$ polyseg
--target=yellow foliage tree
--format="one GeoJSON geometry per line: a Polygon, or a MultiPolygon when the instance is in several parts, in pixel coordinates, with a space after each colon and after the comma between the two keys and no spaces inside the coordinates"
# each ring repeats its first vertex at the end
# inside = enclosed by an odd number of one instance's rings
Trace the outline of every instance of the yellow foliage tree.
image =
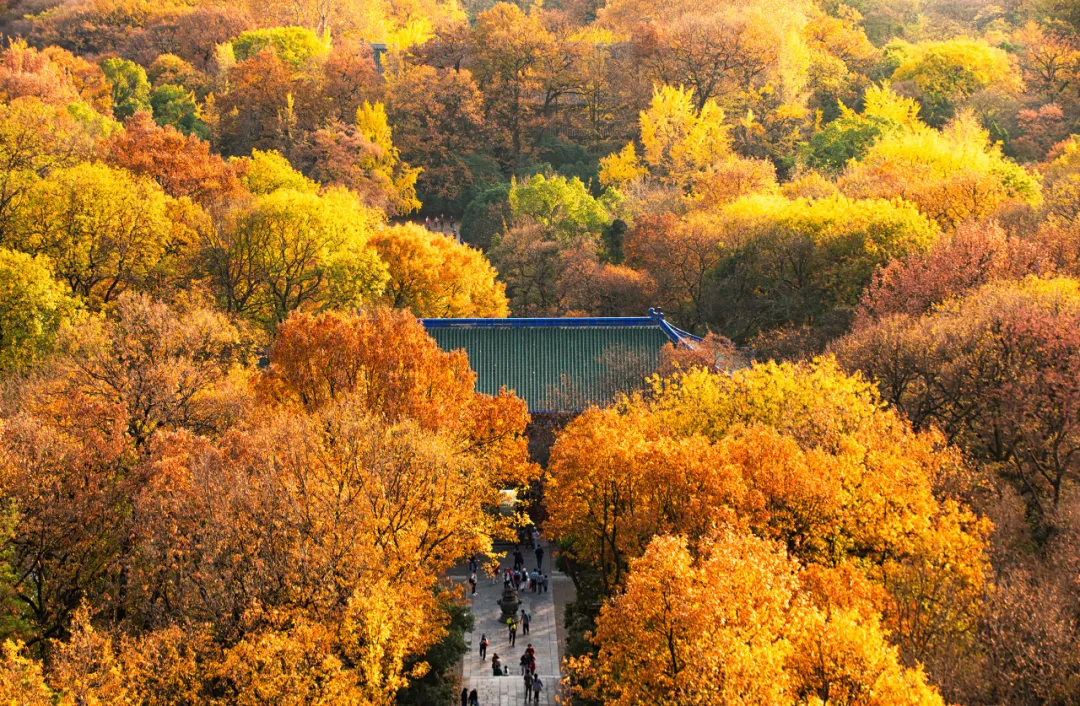
{"type": "Polygon", "coordinates": [[[356,195],[339,186],[320,194],[288,188],[279,188],[258,198],[247,208],[232,214],[223,226],[206,238],[203,250],[220,297],[229,311],[246,315],[270,327],[277,325],[296,309],[357,306],[381,292],[386,278],[386,268],[369,243],[370,236],[383,217],[377,210],[365,207],[356,195]]]}
{"type": "Polygon", "coordinates": [[[388,121],[384,105],[380,101],[373,104],[366,101],[357,110],[355,124],[360,133],[368,139],[374,147],[361,166],[370,171],[374,180],[384,182],[392,195],[390,209],[394,213],[404,214],[418,209],[421,205],[416,195],[416,181],[421,170],[410,166],[401,161],[399,150],[393,145],[391,128],[388,121]]]}
{"type": "Polygon", "coordinates": [[[389,269],[389,278],[383,293],[383,300],[393,307],[408,309],[417,317],[506,317],[509,311],[504,285],[496,280],[496,272],[481,252],[444,235],[415,224],[394,225],[378,231],[370,242],[389,269]]]}
{"type": "Polygon", "coordinates": [[[52,259],[56,275],[95,308],[108,303],[125,290],[147,285],[149,281],[166,262],[166,254],[177,245],[174,236],[176,229],[170,208],[173,201],[149,178],[136,179],[127,172],[97,163],[83,163],[73,167],[56,170],[29,190],[16,215],[14,244],[25,252],[46,254],[52,259]]]}
{"type": "Polygon", "coordinates": [[[698,110],[693,99],[693,89],[663,85],[655,88],[649,108],[640,115],[641,142],[644,148],[644,157],[654,175],[670,183],[682,184],[696,173],[705,169],[730,153],[729,129],[724,124],[724,111],[711,99],[698,110]]]}
{"type": "MultiPolygon", "coordinates": [[[[920,123],[886,133],[872,146],[862,160],[849,165],[839,182],[841,190],[848,195],[863,198],[902,198],[916,205],[922,213],[948,230],[967,220],[985,218],[1010,202],[1037,206],[1042,199],[1037,179],[1002,154],[1000,145],[990,143],[989,134],[972,114],[962,114],[939,131],[920,123]]],[[[902,112],[910,118],[910,108],[900,108],[902,112]]]]}
{"type": "Polygon", "coordinates": [[[53,694],[44,681],[41,663],[26,656],[22,644],[8,640],[3,645],[3,656],[0,662],[0,702],[7,704],[18,704],[22,706],[52,706],[54,702],[53,694]]]}
{"type": "Polygon", "coordinates": [[[641,163],[633,142],[626,145],[622,150],[601,159],[599,176],[601,185],[619,187],[634,181],[646,175],[648,171],[641,163]]]}
{"type": "Polygon", "coordinates": [[[74,612],[72,623],[72,635],[70,640],[57,643],[56,663],[50,671],[50,681],[62,695],[60,703],[66,705],[105,706],[109,704],[137,704],[128,676],[108,634],[98,632],[91,624],[89,608],[84,605],[74,612]]]}
{"type": "Polygon", "coordinates": [[[808,704],[940,706],[944,702],[919,671],[902,668],[896,648],[889,646],[874,616],[864,617],[855,609],[818,608],[800,584],[800,568],[775,543],[723,528],[692,549],[684,537],[660,536],[652,541],[642,557],[634,562],[624,591],[602,609],[593,640],[599,649],[597,656],[569,660],[567,664],[575,693],[617,706],[643,703],[668,704],[808,704]]]}
{"type": "Polygon", "coordinates": [[[915,44],[895,43],[890,48],[904,58],[892,75],[893,81],[911,83],[924,108],[924,114],[931,125],[940,126],[967,99],[978,92],[991,88],[1005,94],[1019,94],[1023,84],[1020,73],[1011,57],[1004,49],[992,46],[985,40],[957,37],[950,40],[915,44]]]}

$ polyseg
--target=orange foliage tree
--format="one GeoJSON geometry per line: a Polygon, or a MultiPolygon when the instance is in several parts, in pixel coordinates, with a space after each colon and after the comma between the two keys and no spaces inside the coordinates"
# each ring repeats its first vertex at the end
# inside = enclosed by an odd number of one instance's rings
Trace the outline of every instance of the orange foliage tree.
{"type": "Polygon", "coordinates": [[[463,449],[482,454],[505,479],[526,480],[535,470],[527,460],[526,444],[523,434],[528,418],[525,402],[508,392],[490,396],[474,392],[476,378],[463,351],[443,352],[411,314],[400,311],[378,309],[354,315],[329,312],[316,316],[296,314],[281,326],[270,353],[271,367],[263,387],[265,395],[278,402],[314,409],[347,396],[354,396],[364,408],[393,422],[410,419],[425,429],[440,431],[458,440],[463,449]]]}
{"type": "Polygon", "coordinates": [[[897,415],[882,408],[870,384],[844,375],[832,361],[824,360],[808,365],[761,365],[726,376],[699,370],[657,381],[651,396],[631,398],[610,409],[589,411],[566,427],[552,451],[548,494],[549,531],[566,545],[563,555],[578,582],[608,595],[624,582],[631,559],[641,555],[654,534],[683,534],[695,543],[719,524],[730,523],[785,545],[794,557],[808,564],[849,567],[886,591],[876,604],[908,657],[923,659],[943,644],[971,637],[985,579],[986,561],[983,548],[988,525],[952,499],[937,500],[933,490],[954,486],[962,473],[957,455],[934,433],[915,434],[897,415]]]}
{"type": "Polygon", "coordinates": [[[243,196],[243,190],[233,166],[211,151],[208,143],[192,135],[185,136],[173,127],[159,127],[148,113],[141,112],[126,121],[124,130],[113,135],[105,144],[103,154],[111,164],[140,176],[147,176],[155,180],[167,194],[178,198],[187,196],[205,208],[218,207],[243,196]]]}
{"type": "Polygon", "coordinates": [[[897,705],[930,706],[945,703],[920,671],[902,668],[897,650],[888,644],[875,616],[851,607],[830,606],[815,595],[813,582],[803,583],[798,563],[787,557],[779,545],[725,528],[692,551],[683,537],[659,536],[652,541],[642,557],[634,561],[623,592],[603,608],[593,639],[599,649],[598,656],[570,660],[568,665],[575,693],[611,704],[712,704],[717,703],[897,705]]]}
{"type": "Polygon", "coordinates": [[[474,392],[475,377],[462,353],[444,354],[409,314],[387,310],[363,315],[295,315],[282,325],[269,369],[255,381],[247,362],[248,340],[222,316],[181,300],[172,308],[126,293],[108,318],[91,318],[65,337],[54,376],[21,384],[19,401],[0,426],[0,490],[21,508],[6,546],[14,575],[4,578],[27,621],[15,629],[33,655],[48,655],[45,679],[14,643],[0,662],[0,694],[20,686],[45,698],[93,703],[334,703],[393,704],[399,691],[427,673],[426,651],[446,636],[447,604],[457,599],[438,580],[463,555],[492,554],[492,538],[507,533],[509,521],[495,512],[503,486],[534,477],[523,434],[528,417],[524,403],[511,395],[486,396],[474,392]]]}
{"type": "Polygon", "coordinates": [[[112,318],[91,318],[63,335],[60,356],[49,376],[27,382],[20,391],[20,401],[0,428],[6,454],[0,455],[1,491],[19,507],[18,523],[8,543],[15,598],[28,617],[27,643],[40,652],[48,649],[48,639],[63,637],[72,614],[85,597],[98,610],[110,609],[116,617],[131,613],[132,500],[141,478],[132,472],[154,436],[164,430],[189,427],[214,435],[240,416],[249,400],[233,366],[246,360],[240,335],[222,316],[193,305],[179,310],[127,293],[118,299],[112,318]]]}

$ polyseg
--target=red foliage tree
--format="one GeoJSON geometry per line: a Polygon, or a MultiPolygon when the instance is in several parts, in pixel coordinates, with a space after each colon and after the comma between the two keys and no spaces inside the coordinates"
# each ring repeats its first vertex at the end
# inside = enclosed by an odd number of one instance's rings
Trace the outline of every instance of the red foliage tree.
{"type": "Polygon", "coordinates": [[[1003,280],[986,284],[921,315],[892,314],[860,328],[835,345],[835,353],[848,368],[861,370],[878,384],[884,399],[906,414],[917,428],[940,427],[946,435],[984,463],[984,468],[1015,484],[1024,499],[1036,539],[1045,541],[1054,526],[1054,515],[1064,489],[1080,482],[1080,284],[1076,280],[1028,278],[1020,282],[1003,280]]]}
{"type": "Polygon", "coordinates": [[[1020,277],[1049,270],[1052,266],[1048,256],[1038,244],[1009,234],[995,222],[974,222],[963,225],[955,232],[940,239],[928,252],[915,255],[903,260],[895,260],[876,272],[872,281],[862,296],[856,318],[857,327],[873,319],[896,313],[918,315],[944,301],[990,281],[1020,277]]]}
{"type": "Polygon", "coordinates": [[[173,127],[159,127],[148,113],[139,112],[126,122],[125,130],[114,135],[106,144],[103,153],[110,163],[139,175],[148,176],[153,179],[169,194],[175,197],[188,197],[205,207],[223,206],[242,195],[243,189],[233,167],[216,154],[211,153],[209,144],[193,135],[185,136],[173,127]]]}

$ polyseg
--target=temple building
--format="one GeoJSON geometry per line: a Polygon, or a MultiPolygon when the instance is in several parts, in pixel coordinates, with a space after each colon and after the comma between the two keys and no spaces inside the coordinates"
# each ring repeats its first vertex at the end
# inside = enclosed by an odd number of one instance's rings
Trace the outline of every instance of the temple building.
{"type": "Polygon", "coordinates": [[[445,351],[464,349],[477,376],[477,390],[495,395],[503,386],[525,400],[532,415],[572,415],[592,406],[605,406],[617,395],[639,388],[647,376],[655,372],[661,361],[661,350],[666,344],[691,345],[702,340],[665,322],[662,312],[650,308],[648,317],[455,319],[425,319],[421,321],[430,335],[445,351]]]}

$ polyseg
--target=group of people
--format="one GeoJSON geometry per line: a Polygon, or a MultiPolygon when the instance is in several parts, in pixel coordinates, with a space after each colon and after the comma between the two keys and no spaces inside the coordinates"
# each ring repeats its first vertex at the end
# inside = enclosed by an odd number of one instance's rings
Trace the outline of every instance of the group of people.
{"type": "Polygon", "coordinates": [[[425,218],[425,227],[430,230],[434,230],[444,234],[447,227],[449,230],[449,234],[453,236],[459,243],[458,231],[453,214],[447,218],[441,214],[433,219],[429,216],[425,218]]]}
{"type": "MultiPolygon", "coordinates": [[[[531,642],[522,655],[519,662],[520,671],[524,679],[526,702],[531,699],[538,704],[541,692],[544,687],[543,681],[536,671],[536,654],[531,642]]],[[[510,665],[504,665],[498,654],[494,653],[491,660],[492,675],[497,677],[510,675],[510,665]]],[[[477,691],[462,690],[462,706],[478,706],[472,700],[477,691]]],[[[516,642],[516,621],[512,616],[508,621],[510,643],[512,647],[516,642]]],[[[482,661],[486,659],[487,648],[490,644],[485,634],[481,638],[479,645],[480,657],[482,661]]],[[[527,612],[522,610],[522,623],[524,630],[524,634],[528,634],[528,626],[530,617],[527,612]]]]}
{"type": "Polygon", "coordinates": [[[544,685],[540,677],[536,672],[536,668],[535,651],[530,643],[527,648],[521,659],[521,670],[524,680],[526,702],[528,702],[531,695],[535,703],[539,703],[540,695],[544,685]]]}
{"type": "Polygon", "coordinates": [[[511,646],[516,646],[516,635],[519,624],[522,629],[522,634],[527,635],[529,634],[531,622],[531,615],[522,607],[520,621],[513,616],[509,617],[506,622],[508,627],[509,636],[508,638],[511,646]]]}
{"type": "Polygon", "coordinates": [[[512,569],[508,568],[503,568],[504,585],[512,585],[519,591],[523,592],[527,590],[534,593],[547,592],[549,587],[549,577],[545,574],[541,574],[536,570],[529,571],[523,568],[516,567],[512,569]]]}
{"type": "MultiPolygon", "coordinates": [[[[544,550],[541,545],[539,530],[534,527],[518,529],[518,541],[513,554],[513,567],[499,567],[493,576],[494,582],[501,573],[505,585],[511,585],[519,591],[547,592],[549,588],[549,577],[542,573],[544,550]],[[526,570],[522,546],[531,544],[536,560],[536,569],[526,570]]],[[[544,685],[536,670],[536,651],[530,642],[520,659],[519,666],[524,682],[526,702],[532,701],[538,704],[544,685]]],[[[532,616],[523,606],[518,615],[512,615],[506,619],[509,646],[515,647],[519,627],[522,635],[529,635],[532,616]]],[[[494,653],[491,658],[492,675],[498,677],[510,675],[510,665],[504,663],[498,654],[494,653]]],[[[473,557],[468,560],[469,584],[471,591],[475,596],[479,562],[473,557]]],[[[479,706],[477,690],[462,689],[461,706],[479,706]]],[[[482,662],[487,661],[487,653],[490,643],[486,635],[482,634],[479,643],[479,655],[482,662]]],[[[439,228],[441,219],[435,218],[435,227],[439,228]]],[[[453,230],[453,220],[451,216],[450,225],[453,230]]]]}

